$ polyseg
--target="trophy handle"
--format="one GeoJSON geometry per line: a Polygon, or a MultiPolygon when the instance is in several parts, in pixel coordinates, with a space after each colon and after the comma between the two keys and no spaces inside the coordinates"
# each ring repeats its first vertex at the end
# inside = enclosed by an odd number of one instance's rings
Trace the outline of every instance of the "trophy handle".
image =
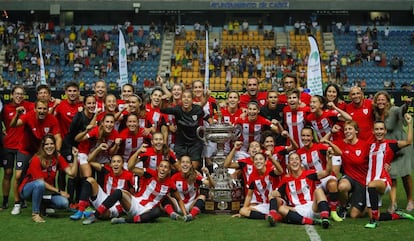
{"type": "Polygon", "coordinates": [[[201,140],[204,140],[202,141],[207,142],[205,136],[205,127],[203,126],[199,126],[196,130],[197,137],[201,140]],[[202,136],[200,135],[200,131],[203,131],[204,133],[204,135],[202,136]]]}

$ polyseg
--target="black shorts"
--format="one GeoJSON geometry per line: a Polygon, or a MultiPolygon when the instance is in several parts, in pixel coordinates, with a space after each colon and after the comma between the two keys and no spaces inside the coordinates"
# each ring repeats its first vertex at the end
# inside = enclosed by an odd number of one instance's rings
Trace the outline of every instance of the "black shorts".
{"type": "Polygon", "coordinates": [[[351,207],[356,207],[359,211],[363,212],[366,206],[366,188],[358,182],[352,178],[346,175],[345,175],[340,179],[345,179],[349,181],[351,185],[350,195],[349,201],[351,205],[351,207]]]}
{"type": "Polygon", "coordinates": [[[15,164],[15,160],[17,159],[17,151],[16,149],[12,149],[4,148],[1,150],[2,160],[2,164],[1,164],[4,169],[13,169],[15,164]]]}
{"type": "Polygon", "coordinates": [[[199,141],[197,141],[190,145],[185,144],[181,144],[176,142],[174,147],[174,151],[178,159],[185,155],[188,155],[192,161],[201,161],[202,157],[203,150],[204,146],[203,142],[199,141]]]}
{"type": "Polygon", "coordinates": [[[16,160],[16,164],[15,169],[18,170],[23,170],[23,171],[27,170],[28,166],[29,166],[29,162],[32,156],[31,155],[27,155],[22,153],[18,151],[17,154],[16,160]]]}

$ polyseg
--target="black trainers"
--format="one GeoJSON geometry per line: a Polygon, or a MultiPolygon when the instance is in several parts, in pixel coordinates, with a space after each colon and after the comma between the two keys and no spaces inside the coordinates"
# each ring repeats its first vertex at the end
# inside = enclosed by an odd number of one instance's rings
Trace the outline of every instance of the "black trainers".
{"type": "Polygon", "coordinates": [[[314,218],[316,219],[313,219],[314,224],[320,225],[323,226],[321,227],[325,229],[329,228],[330,224],[330,222],[328,218],[324,218],[320,219],[314,218]]]}
{"type": "Polygon", "coordinates": [[[343,219],[345,219],[347,215],[347,209],[348,208],[344,207],[340,206],[342,207],[339,207],[338,213],[337,211],[339,217],[343,219]]]}
{"type": "Polygon", "coordinates": [[[9,205],[8,202],[3,202],[2,206],[1,206],[0,210],[4,210],[8,209],[9,205]]]}

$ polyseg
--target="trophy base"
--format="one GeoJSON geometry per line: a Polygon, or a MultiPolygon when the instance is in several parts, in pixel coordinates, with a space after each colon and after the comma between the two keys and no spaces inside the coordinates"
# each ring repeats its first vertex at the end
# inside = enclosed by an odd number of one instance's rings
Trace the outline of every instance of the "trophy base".
{"type": "Polygon", "coordinates": [[[205,213],[210,214],[234,214],[238,213],[243,204],[243,201],[219,201],[207,200],[205,203],[205,213]]]}

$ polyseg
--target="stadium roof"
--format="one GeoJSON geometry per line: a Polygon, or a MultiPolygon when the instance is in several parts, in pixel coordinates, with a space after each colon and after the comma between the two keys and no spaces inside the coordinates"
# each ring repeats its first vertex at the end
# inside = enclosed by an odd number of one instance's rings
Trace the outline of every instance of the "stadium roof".
{"type": "Polygon", "coordinates": [[[133,4],[139,4],[139,10],[235,10],[295,10],[353,10],[392,11],[408,11],[413,10],[414,0],[318,0],[263,0],[259,1],[251,0],[229,0],[225,1],[221,0],[135,0],[12,0],[0,0],[0,5],[2,10],[22,11],[39,10],[78,11],[85,10],[108,11],[112,10],[133,11],[138,5],[133,4]]]}

